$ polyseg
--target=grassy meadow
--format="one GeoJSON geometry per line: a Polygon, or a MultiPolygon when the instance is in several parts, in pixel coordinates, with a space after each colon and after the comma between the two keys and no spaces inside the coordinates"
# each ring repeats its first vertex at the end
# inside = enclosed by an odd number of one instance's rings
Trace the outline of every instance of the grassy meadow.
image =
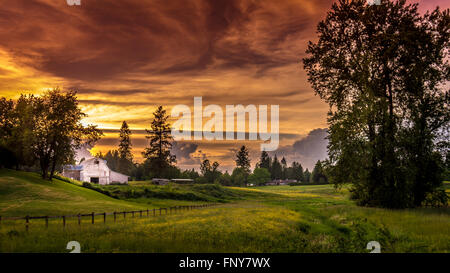
{"type": "Polygon", "coordinates": [[[23,221],[2,221],[0,225],[0,252],[68,252],[65,247],[69,241],[80,241],[82,252],[368,252],[365,245],[370,241],[380,241],[382,252],[450,252],[450,210],[446,208],[437,209],[425,208],[410,210],[392,210],[358,207],[349,199],[347,189],[336,190],[330,185],[286,186],[274,186],[247,188],[222,187],[215,185],[181,185],[153,186],[143,182],[133,182],[126,186],[103,186],[98,189],[88,189],[76,184],[57,180],[50,182],[41,180],[37,174],[11,171],[0,171],[0,216],[51,215],[142,209],[194,204],[216,203],[216,206],[154,217],[119,218],[115,224],[110,216],[104,224],[100,216],[94,225],[84,218],[80,227],[74,218],[67,220],[66,228],[62,227],[61,219],[51,220],[47,230],[43,220],[32,220],[27,233],[23,221]]]}

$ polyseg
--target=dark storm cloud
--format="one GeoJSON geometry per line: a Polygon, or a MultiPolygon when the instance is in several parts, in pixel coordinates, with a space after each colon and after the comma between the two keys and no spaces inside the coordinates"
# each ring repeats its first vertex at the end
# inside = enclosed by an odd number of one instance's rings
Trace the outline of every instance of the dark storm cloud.
{"type": "Polygon", "coordinates": [[[295,141],[293,145],[287,145],[279,148],[277,151],[271,152],[271,156],[276,154],[279,159],[285,157],[287,161],[291,163],[294,161],[300,162],[304,168],[312,169],[317,160],[323,160],[328,157],[327,150],[328,140],[325,138],[328,136],[327,129],[323,128],[319,128],[313,130],[309,132],[307,136],[299,140],[295,141]]]}

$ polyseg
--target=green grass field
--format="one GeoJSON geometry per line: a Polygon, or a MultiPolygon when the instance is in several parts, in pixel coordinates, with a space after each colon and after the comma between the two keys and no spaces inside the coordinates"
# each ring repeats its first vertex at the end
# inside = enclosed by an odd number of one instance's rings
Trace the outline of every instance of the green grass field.
{"type": "Polygon", "coordinates": [[[80,241],[82,252],[366,252],[367,241],[380,241],[382,252],[450,252],[450,210],[446,208],[439,209],[425,208],[410,210],[392,210],[358,207],[349,199],[346,188],[338,191],[329,185],[301,186],[274,186],[250,188],[226,188],[214,185],[186,185],[152,186],[143,182],[132,183],[128,186],[106,186],[100,187],[115,199],[96,191],[58,180],[51,182],[41,180],[37,174],[2,170],[0,174],[0,216],[51,215],[142,209],[213,202],[220,204],[216,206],[154,217],[119,218],[115,224],[110,217],[105,224],[99,216],[94,225],[86,218],[79,227],[75,219],[69,219],[64,230],[60,219],[51,220],[48,230],[42,220],[32,220],[27,233],[23,221],[2,221],[0,225],[0,252],[68,252],[65,245],[70,241],[80,241]]]}

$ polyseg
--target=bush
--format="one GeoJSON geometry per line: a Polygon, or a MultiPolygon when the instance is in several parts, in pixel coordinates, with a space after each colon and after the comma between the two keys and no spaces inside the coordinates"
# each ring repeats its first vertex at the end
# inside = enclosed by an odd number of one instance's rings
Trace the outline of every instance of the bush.
{"type": "Polygon", "coordinates": [[[439,188],[434,191],[430,193],[428,193],[423,203],[424,206],[435,207],[447,207],[448,205],[449,198],[447,193],[446,193],[445,189],[441,188],[439,188]]]}
{"type": "Polygon", "coordinates": [[[102,187],[96,186],[95,186],[91,183],[87,182],[83,182],[82,185],[83,187],[91,189],[103,194],[104,194],[113,198],[119,199],[118,198],[117,196],[112,194],[107,190],[103,189],[102,187]]]}

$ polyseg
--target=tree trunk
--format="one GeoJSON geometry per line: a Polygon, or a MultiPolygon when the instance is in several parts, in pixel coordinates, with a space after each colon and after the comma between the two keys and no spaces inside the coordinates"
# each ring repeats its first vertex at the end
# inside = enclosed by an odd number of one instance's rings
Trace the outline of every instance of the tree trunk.
{"type": "Polygon", "coordinates": [[[56,154],[52,161],[52,166],[49,178],[50,182],[53,178],[56,166],[57,158],[56,154]]]}

